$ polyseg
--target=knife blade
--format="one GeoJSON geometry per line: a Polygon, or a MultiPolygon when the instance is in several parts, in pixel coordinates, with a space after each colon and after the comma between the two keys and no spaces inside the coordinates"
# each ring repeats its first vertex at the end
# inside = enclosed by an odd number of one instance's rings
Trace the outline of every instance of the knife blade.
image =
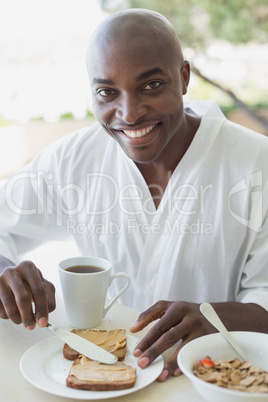
{"type": "Polygon", "coordinates": [[[47,328],[57,336],[59,337],[72,348],[78,352],[93,360],[95,360],[105,364],[114,364],[118,360],[117,357],[107,351],[84,338],[71,332],[64,329],[56,326],[48,322],[47,328]]]}

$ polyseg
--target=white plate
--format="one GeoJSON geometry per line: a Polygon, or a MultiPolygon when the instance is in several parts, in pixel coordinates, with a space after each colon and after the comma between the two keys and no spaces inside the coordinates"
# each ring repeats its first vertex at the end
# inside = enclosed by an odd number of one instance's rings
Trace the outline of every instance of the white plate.
{"type": "Polygon", "coordinates": [[[158,357],[152,365],[145,369],[140,369],[137,365],[137,360],[132,353],[139,340],[136,336],[127,335],[127,348],[126,355],[124,362],[137,369],[137,378],[134,387],[129,389],[116,391],[89,391],[72,389],[66,386],[66,380],[73,362],[66,360],[63,356],[63,341],[57,337],[52,337],[38,343],[25,352],[20,362],[20,368],[23,375],[30,383],[43,391],[56,395],[64,397],[85,400],[92,400],[112,398],[132,393],[141,389],[152,383],[162,372],[164,363],[162,357],[158,357]]]}

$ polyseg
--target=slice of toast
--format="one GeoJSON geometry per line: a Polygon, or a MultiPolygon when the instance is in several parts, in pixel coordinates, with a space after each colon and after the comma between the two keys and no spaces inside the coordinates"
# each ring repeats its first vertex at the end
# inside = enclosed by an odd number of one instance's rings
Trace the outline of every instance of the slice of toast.
{"type": "MultiPolygon", "coordinates": [[[[115,355],[118,359],[118,361],[122,361],[125,357],[126,353],[126,332],[124,329],[106,330],[77,329],[73,329],[72,332],[84,338],[101,347],[111,353],[115,355]]],[[[65,342],[63,349],[63,354],[66,359],[71,360],[75,360],[80,354],[72,348],[67,344],[65,342]]]]}
{"type": "Polygon", "coordinates": [[[122,362],[117,362],[112,365],[103,364],[89,359],[84,356],[81,356],[75,360],[68,376],[66,380],[67,387],[83,390],[100,391],[106,391],[121,390],[131,388],[135,385],[136,379],[136,369],[122,362]]]}

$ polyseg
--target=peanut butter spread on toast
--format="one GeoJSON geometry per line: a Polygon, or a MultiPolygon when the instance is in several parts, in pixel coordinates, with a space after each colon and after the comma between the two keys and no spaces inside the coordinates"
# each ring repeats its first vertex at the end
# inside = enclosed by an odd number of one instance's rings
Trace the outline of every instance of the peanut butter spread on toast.
{"type": "Polygon", "coordinates": [[[126,335],[125,330],[120,329],[117,329],[109,331],[104,331],[84,330],[80,330],[77,334],[82,337],[99,346],[111,353],[112,353],[117,350],[124,347],[126,344],[126,335]]]}
{"type": "Polygon", "coordinates": [[[112,365],[108,365],[100,363],[96,361],[91,360],[84,356],[81,355],[79,364],[74,364],[71,369],[70,374],[74,376],[78,379],[82,381],[99,382],[103,382],[103,383],[115,381],[117,382],[124,381],[132,380],[136,375],[136,369],[132,367],[121,362],[117,362],[112,365]]]}

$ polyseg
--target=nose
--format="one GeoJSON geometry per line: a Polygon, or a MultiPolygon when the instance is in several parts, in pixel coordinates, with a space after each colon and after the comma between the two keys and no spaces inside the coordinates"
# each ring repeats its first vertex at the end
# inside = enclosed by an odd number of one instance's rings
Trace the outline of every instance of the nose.
{"type": "Polygon", "coordinates": [[[117,105],[116,106],[116,110],[115,114],[117,118],[121,120],[130,125],[136,123],[142,116],[146,114],[147,109],[145,104],[142,101],[139,96],[136,96],[132,94],[123,94],[125,95],[121,95],[117,105]]]}

